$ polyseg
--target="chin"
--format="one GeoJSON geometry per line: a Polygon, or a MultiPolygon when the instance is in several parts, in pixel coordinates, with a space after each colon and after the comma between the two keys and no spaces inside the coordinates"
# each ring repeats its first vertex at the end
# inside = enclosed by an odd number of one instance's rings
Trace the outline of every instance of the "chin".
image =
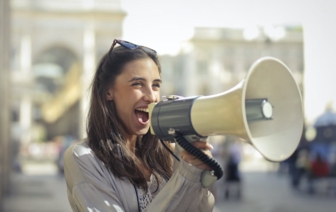
{"type": "Polygon", "coordinates": [[[149,127],[148,127],[144,129],[142,129],[136,132],[138,133],[135,134],[140,135],[144,135],[148,133],[149,129],[149,127]]]}

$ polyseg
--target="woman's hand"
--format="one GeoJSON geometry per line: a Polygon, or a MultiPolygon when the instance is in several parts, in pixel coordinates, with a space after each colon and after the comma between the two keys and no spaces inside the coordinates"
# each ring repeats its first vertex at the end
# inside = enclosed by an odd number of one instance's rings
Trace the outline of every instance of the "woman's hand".
{"type": "MultiPolygon", "coordinates": [[[[183,150],[182,152],[181,150],[181,158],[188,163],[200,169],[205,170],[211,170],[211,168],[206,164],[194,156],[187,152],[188,151],[183,150]]],[[[211,150],[214,148],[207,142],[197,141],[192,143],[195,147],[201,150],[207,155],[211,158],[212,158],[212,155],[210,151],[211,150]]]]}

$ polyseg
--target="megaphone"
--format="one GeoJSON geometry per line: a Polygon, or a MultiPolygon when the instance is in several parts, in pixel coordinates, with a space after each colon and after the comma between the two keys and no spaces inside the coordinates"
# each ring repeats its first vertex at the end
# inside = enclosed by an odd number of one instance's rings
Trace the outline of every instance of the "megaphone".
{"type": "Polygon", "coordinates": [[[302,100],[300,91],[290,70],[285,64],[276,58],[269,57],[265,57],[256,61],[249,70],[244,80],[229,90],[222,93],[208,96],[200,96],[174,99],[174,98],[164,100],[158,103],[149,104],[150,131],[163,140],[172,140],[173,136],[171,132],[178,132],[185,136],[194,136],[203,137],[215,135],[232,135],[242,139],[251,144],[268,160],[277,162],[285,160],[293,154],[299,143],[302,134],[303,126],[303,117],[302,100]]]}

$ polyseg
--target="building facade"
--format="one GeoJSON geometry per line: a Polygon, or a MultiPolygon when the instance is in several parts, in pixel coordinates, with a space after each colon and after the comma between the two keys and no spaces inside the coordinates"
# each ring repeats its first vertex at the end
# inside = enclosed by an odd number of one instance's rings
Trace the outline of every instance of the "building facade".
{"type": "Polygon", "coordinates": [[[94,0],[90,1],[68,0],[51,1],[47,0],[12,0],[12,19],[11,64],[13,84],[12,88],[13,96],[11,103],[13,118],[14,139],[18,140],[22,143],[50,140],[59,135],[71,135],[75,137],[82,137],[85,127],[85,114],[87,110],[88,94],[88,89],[92,76],[95,71],[98,61],[111,45],[114,37],[122,37],[122,24],[126,14],[121,8],[120,0],[94,0]]]}
{"type": "Polygon", "coordinates": [[[266,34],[262,28],[256,28],[260,31],[251,38],[246,35],[246,29],[216,28],[196,28],[194,32],[194,36],[182,47],[181,52],[175,59],[174,64],[167,64],[166,60],[163,60],[164,67],[168,69],[168,81],[174,82],[175,86],[170,85],[169,87],[173,87],[172,91],[184,96],[205,95],[217,94],[230,89],[244,79],[252,64],[260,58],[266,56],[270,56],[279,59],[287,65],[291,71],[302,92],[303,85],[302,80],[304,72],[303,39],[303,32],[301,26],[283,26],[280,35],[277,37],[266,34]]]}

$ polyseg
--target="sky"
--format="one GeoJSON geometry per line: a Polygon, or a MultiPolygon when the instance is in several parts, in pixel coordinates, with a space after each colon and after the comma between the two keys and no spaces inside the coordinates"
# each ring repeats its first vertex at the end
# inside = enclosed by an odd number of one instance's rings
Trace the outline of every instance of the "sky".
{"type": "Polygon", "coordinates": [[[175,54],[178,52],[181,42],[185,41],[192,37],[194,28],[197,27],[222,27],[245,28],[257,25],[282,24],[287,24],[294,25],[302,23],[304,10],[299,9],[303,4],[309,0],[246,0],[160,0],[121,0],[121,6],[127,13],[123,27],[123,38],[127,40],[154,48],[161,54],[175,54]]]}
{"type": "Polygon", "coordinates": [[[336,55],[336,25],[334,22],[336,19],[336,0],[120,0],[122,9],[127,13],[123,27],[123,39],[153,48],[160,54],[169,54],[174,55],[179,52],[181,44],[191,38],[195,27],[223,27],[244,28],[256,26],[281,25],[302,25],[304,34],[304,55],[305,59],[304,92],[304,111],[308,123],[312,123],[316,118],[324,112],[325,105],[332,101],[334,102],[334,109],[336,112],[336,85],[335,81],[336,77],[336,68],[334,62],[336,55]]]}

